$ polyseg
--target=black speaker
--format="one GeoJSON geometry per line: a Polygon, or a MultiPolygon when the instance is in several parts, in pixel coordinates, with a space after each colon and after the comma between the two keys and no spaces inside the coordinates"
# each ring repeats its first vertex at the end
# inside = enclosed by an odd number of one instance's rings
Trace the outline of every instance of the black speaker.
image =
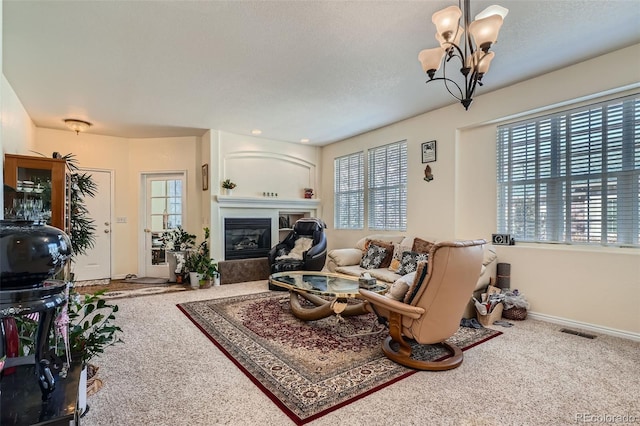
{"type": "Polygon", "coordinates": [[[510,285],[511,265],[508,263],[497,263],[497,287],[504,289],[509,289],[510,285]]]}

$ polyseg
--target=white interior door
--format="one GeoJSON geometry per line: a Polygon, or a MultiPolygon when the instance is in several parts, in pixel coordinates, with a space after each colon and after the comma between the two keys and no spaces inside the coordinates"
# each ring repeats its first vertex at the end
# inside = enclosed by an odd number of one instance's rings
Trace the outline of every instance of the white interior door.
{"type": "Polygon", "coordinates": [[[80,173],[86,173],[91,175],[97,186],[96,197],[86,197],[84,201],[89,213],[89,217],[93,220],[96,227],[95,234],[95,244],[93,248],[89,249],[85,255],[81,255],[75,256],[75,260],[73,266],[76,281],[93,280],[111,278],[111,246],[112,242],[111,233],[111,220],[112,216],[111,212],[112,194],[112,175],[111,171],[89,170],[80,170],[80,173]]]}
{"type": "Polygon", "coordinates": [[[144,175],[145,201],[144,244],[144,270],[143,275],[149,277],[158,277],[169,278],[168,265],[165,258],[165,252],[162,248],[161,237],[165,232],[178,226],[182,226],[185,220],[186,204],[186,175],[182,173],[152,174],[144,175]]]}

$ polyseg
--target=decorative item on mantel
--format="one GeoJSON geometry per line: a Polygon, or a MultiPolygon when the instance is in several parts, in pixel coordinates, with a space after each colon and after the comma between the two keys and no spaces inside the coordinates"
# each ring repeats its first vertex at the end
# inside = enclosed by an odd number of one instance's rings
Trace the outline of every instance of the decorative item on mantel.
{"type": "Polygon", "coordinates": [[[305,199],[309,199],[313,198],[313,188],[304,188],[304,197],[305,199]]]}
{"type": "Polygon", "coordinates": [[[233,190],[237,185],[229,179],[227,179],[222,182],[222,187],[225,191],[226,195],[232,195],[233,190]]]}

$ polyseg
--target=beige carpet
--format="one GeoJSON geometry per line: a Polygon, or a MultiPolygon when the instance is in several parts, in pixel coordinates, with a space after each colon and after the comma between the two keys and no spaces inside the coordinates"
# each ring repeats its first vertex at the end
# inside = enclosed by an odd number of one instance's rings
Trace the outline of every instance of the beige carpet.
{"type": "MultiPolygon", "coordinates": [[[[504,334],[466,352],[464,362],[459,368],[444,372],[420,372],[320,418],[308,425],[566,425],[575,424],[578,417],[596,419],[600,416],[632,416],[637,424],[640,419],[640,410],[637,400],[640,390],[640,343],[602,335],[592,340],[559,332],[560,326],[528,319],[509,328],[499,328],[504,334]]],[[[82,426],[163,425],[293,425],[292,421],[190,322],[176,307],[177,303],[267,291],[266,281],[219,286],[208,289],[119,300],[118,324],[123,328],[125,343],[107,349],[105,354],[96,359],[104,385],[100,391],[88,399],[90,410],[82,420],[82,426]]]]}

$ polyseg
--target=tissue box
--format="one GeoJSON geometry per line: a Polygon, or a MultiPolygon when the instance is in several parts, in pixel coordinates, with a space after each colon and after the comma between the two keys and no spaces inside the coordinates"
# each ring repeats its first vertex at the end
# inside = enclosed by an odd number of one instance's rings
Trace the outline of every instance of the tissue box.
{"type": "Polygon", "coordinates": [[[363,288],[368,289],[372,288],[376,286],[376,279],[374,278],[359,277],[359,287],[363,288]]]}

